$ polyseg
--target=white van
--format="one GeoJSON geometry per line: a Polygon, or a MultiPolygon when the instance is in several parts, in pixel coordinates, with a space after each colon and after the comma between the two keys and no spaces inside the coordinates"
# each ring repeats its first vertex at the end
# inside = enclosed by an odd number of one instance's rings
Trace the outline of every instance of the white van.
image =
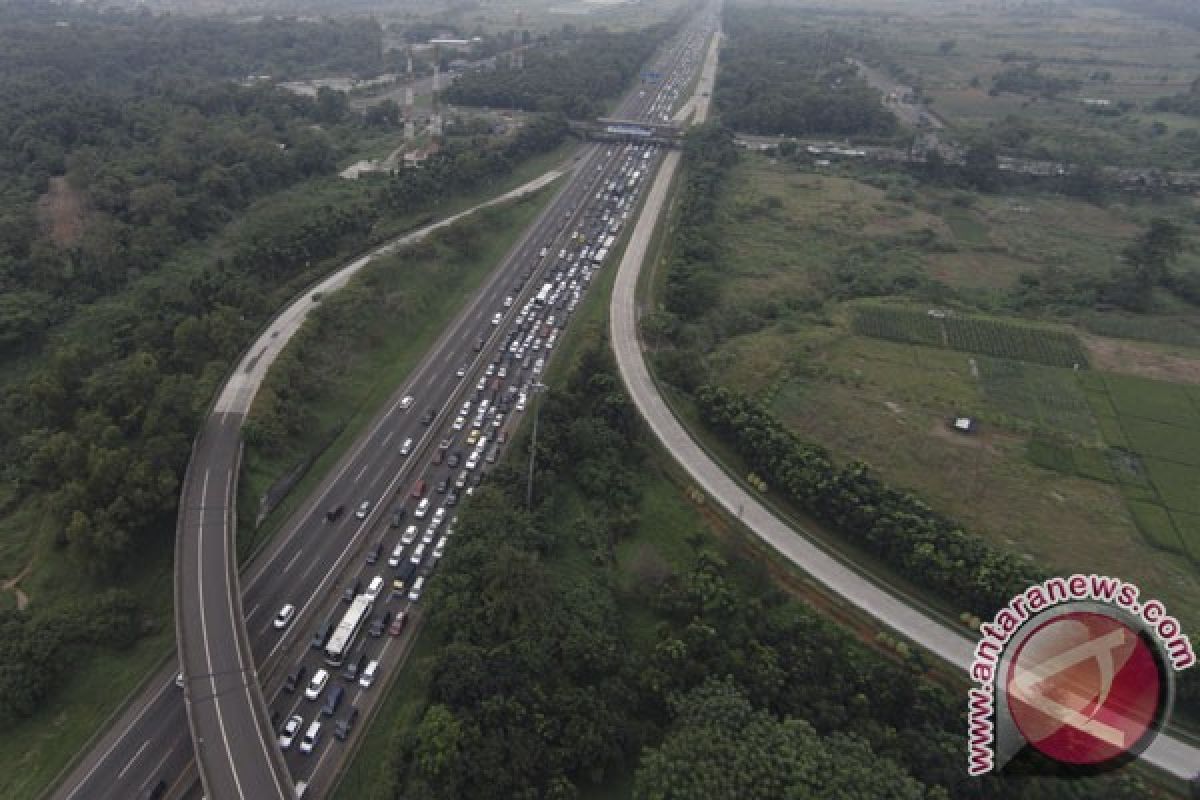
{"type": "Polygon", "coordinates": [[[365,592],[373,601],[377,599],[384,586],[384,578],[380,575],[376,575],[371,580],[365,592]]]}
{"type": "Polygon", "coordinates": [[[404,545],[397,544],[388,560],[389,567],[398,567],[403,556],[404,545]]]}

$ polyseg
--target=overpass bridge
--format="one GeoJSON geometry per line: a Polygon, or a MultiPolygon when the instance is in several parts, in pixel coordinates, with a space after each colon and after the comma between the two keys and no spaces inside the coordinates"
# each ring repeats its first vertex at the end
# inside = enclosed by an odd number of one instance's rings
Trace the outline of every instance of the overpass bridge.
{"type": "Polygon", "coordinates": [[[648,142],[670,147],[677,146],[681,143],[684,134],[682,129],[674,122],[655,123],[642,120],[631,120],[601,117],[593,121],[570,121],[570,128],[588,140],[630,142],[648,142]]]}

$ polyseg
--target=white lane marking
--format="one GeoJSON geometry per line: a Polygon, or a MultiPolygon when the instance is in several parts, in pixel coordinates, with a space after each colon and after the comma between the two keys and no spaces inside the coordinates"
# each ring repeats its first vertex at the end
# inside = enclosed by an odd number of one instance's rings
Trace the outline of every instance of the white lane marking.
{"type": "Polygon", "coordinates": [[[126,774],[150,743],[150,739],[147,739],[129,760],[125,767],[117,775],[118,780],[122,778],[126,774]]]}
{"type": "Polygon", "coordinates": [[[261,604],[257,604],[252,607],[250,611],[245,614],[245,620],[248,622],[255,614],[259,609],[261,604]]]}
{"type": "Polygon", "coordinates": [[[363,476],[371,465],[370,461],[366,462],[356,476],[353,483],[359,483],[362,479],[363,476]]]}
{"type": "Polygon", "coordinates": [[[382,445],[386,446],[393,437],[396,431],[394,429],[389,432],[382,442],[382,445]]]}
{"type": "Polygon", "coordinates": [[[300,557],[303,553],[303,550],[298,550],[292,557],[284,567],[282,571],[283,573],[287,573],[294,564],[300,557]]]}

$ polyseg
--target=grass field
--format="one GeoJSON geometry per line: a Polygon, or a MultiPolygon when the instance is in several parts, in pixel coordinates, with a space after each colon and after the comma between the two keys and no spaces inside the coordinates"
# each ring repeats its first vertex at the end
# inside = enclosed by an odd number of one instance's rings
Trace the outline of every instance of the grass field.
{"type": "Polygon", "coordinates": [[[720,304],[710,312],[713,349],[695,366],[698,373],[759,397],[801,437],[828,446],[839,460],[863,459],[894,485],[913,488],[932,506],[996,543],[1048,568],[1097,570],[1155,587],[1172,607],[1200,625],[1200,570],[1187,556],[1179,514],[1197,514],[1188,492],[1195,456],[1191,428],[1198,405],[1190,388],[1112,372],[1159,362],[1173,375],[1200,361],[1186,348],[1163,351],[1082,334],[1068,326],[982,313],[904,298],[841,301],[836,293],[813,305],[812,296],[828,290],[830,273],[852,246],[861,270],[895,270],[894,261],[917,265],[925,275],[953,285],[960,270],[977,270],[976,256],[999,256],[1034,272],[1046,265],[1040,259],[1079,258],[1092,270],[1109,270],[1124,235],[1146,210],[1138,204],[1102,209],[1041,195],[956,201],[953,195],[910,186],[910,195],[827,175],[800,174],[758,155],[746,155],[735,169],[718,203],[723,275],[720,304]],[[738,327],[723,322],[728,309],[769,305],[775,308],[754,325],[738,327]],[[947,420],[962,413],[981,421],[980,433],[967,437],[950,431],[947,420]],[[911,234],[924,230],[957,246],[931,254],[911,234]],[[1051,257],[1026,242],[1054,243],[1051,257]],[[1081,367],[1091,365],[1096,352],[1104,371],[1081,367]],[[930,316],[930,308],[945,309],[947,316],[930,316]],[[1095,265],[1098,250],[1110,260],[1095,265]]]}

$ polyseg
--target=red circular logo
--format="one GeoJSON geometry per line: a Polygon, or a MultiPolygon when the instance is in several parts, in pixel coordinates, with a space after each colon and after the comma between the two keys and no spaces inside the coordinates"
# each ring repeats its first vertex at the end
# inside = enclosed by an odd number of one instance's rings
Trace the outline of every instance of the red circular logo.
{"type": "Polygon", "coordinates": [[[1057,616],[1036,627],[1020,645],[1010,663],[1006,683],[1006,695],[1012,719],[1026,741],[1047,756],[1064,763],[1091,767],[1142,749],[1153,733],[1165,699],[1165,688],[1157,657],[1148,642],[1126,623],[1102,613],[1078,611],[1057,616]]]}

